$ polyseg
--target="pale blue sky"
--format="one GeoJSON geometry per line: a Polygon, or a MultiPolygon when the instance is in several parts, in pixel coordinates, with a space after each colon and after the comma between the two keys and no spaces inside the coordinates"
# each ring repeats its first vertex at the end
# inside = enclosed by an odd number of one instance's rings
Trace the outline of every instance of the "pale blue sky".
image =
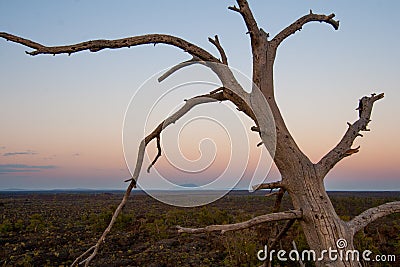
{"type": "MultiPolygon", "coordinates": [[[[400,190],[400,143],[397,139],[400,133],[399,107],[400,95],[399,85],[400,37],[398,22],[399,1],[344,1],[257,1],[249,1],[260,27],[273,35],[311,9],[316,13],[335,13],[340,25],[338,32],[327,24],[311,23],[283,43],[279,50],[275,68],[275,79],[277,99],[290,129],[301,147],[315,162],[338,142],[346,128],[346,122],[356,119],[356,108],[359,97],[374,92],[385,92],[386,97],[374,107],[370,132],[356,143],[361,145],[360,153],[344,160],[327,178],[327,189],[383,189],[400,190]]],[[[140,47],[95,53],[83,52],[70,56],[27,56],[23,46],[0,40],[0,125],[0,189],[13,187],[26,188],[124,188],[123,179],[129,176],[123,157],[121,138],[123,116],[130,99],[139,86],[154,73],[190,57],[180,50],[162,45],[140,47]],[[25,153],[8,156],[3,155],[16,152],[25,153]]],[[[234,1],[201,1],[0,1],[0,30],[19,35],[47,45],[60,45],[100,38],[112,39],[148,33],[166,33],[182,37],[216,54],[214,47],[208,43],[207,38],[218,34],[232,66],[250,76],[251,60],[248,36],[241,16],[227,9],[234,1]]]]}

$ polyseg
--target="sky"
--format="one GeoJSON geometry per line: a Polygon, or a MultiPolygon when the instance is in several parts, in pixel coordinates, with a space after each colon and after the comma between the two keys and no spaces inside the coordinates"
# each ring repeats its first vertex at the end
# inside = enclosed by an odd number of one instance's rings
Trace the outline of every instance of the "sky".
{"type": "MultiPolygon", "coordinates": [[[[122,181],[130,177],[129,169],[134,165],[138,144],[141,137],[191,96],[211,90],[219,83],[209,74],[203,74],[204,69],[195,68],[183,71],[164,85],[156,85],[151,82],[165,69],[191,57],[179,49],[162,45],[150,45],[91,53],[86,51],[71,55],[42,55],[31,57],[24,53],[28,48],[0,39],[0,190],[11,188],[38,189],[70,188],[123,189],[128,185],[122,181]],[[173,82],[181,82],[180,78],[195,81],[211,80],[215,84],[189,85],[170,92],[168,88],[173,82]]],[[[272,1],[248,1],[260,26],[272,36],[312,9],[314,13],[335,13],[341,27],[336,31],[329,25],[309,22],[302,30],[284,41],[279,49],[275,65],[275,86],[277,102],[290,130],[301,149],[315,162],[337,144],[346,129],[347,123],[357,120],[356,108],[361,97],[367,94],[385,92],[385,98],[375,104],[370,125],[363,138],[357,139],[354,146],[361,146],[360,152],[342,161],[328,175],[325,186],[329,190],[400,190],[400,106],[399,73],[400,51],[400,32],[397,19],[400,2],[395,0],[382,2],[369,0],[337,1],[294,0],[272,1]]],[[[206,39],[217,34],[227,54],[230,65],[245,77],[251,76],[251,57],[249,40],[242,18],[226,8],[235,1],[64,1],[60,2],[48,1],[33,2],[17,1],[0,1],[0,30],[24,37],[48,45],[65,45],[93,39],[113,39],[150,33],[164,33],[179,36],[204,48],[218,56],[217,50],[206,39]]],[[[259,164],[261,148],[257,148],[258,137],[247,129],[253,125],[229,104],[214,104],[196,109],[185,120],[170,127],[162,137],[164,152],[154,170],[147,174],[145,169],[156,153],[155,144],[151,143],[141,179],[151,182],[159,174],[174,183],[204,185],[224,173],[236,182],[243,177],[236,188],[247,188],[251,179],[263,180],[271,164],[264,152],[259,164]],[[232,157],[235,152],[245,159],[232,157]],[[262,170],[253,174],[258,165],[262,170]]],[[[279,174],[272,165],[266,181],[279,180],[279,174]]]]}

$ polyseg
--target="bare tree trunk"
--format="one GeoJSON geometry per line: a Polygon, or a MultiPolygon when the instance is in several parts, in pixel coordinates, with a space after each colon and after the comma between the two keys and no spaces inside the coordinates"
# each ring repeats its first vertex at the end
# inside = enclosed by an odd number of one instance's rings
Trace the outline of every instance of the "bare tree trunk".
{"type": "MultiPolygon", "coordinates": [[[[315,174],[313,166],[309,164],[309,168],[305,168],[301,173],[294,174],[292,181],[301,181],[303,182],[293,184],[293,186],[288,185],[288,191],[291,197],[294,207],[302,210],[303,214],[302,220],[299,221],[301,225],[308,244],[311,250],[315,251],[318,259],[324,250],[338,250],[337,245],[338,240],[343,239],[347,241],[347,245],[345,249],[353,250],[353,237],[347,226],[337,215],[327,194],[322,182],[315,182],[319,180],[315,174]]],[[[322,261],[316,261],[316,266],[359,266],[359,263],[344,260],[340,261],[340,259],[332,260],[326,252],[322,261]]]]}

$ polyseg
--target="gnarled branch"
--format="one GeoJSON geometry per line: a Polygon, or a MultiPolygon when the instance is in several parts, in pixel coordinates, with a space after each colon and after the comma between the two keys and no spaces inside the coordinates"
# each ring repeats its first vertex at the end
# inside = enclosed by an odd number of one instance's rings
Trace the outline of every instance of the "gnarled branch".
{"type": "Polygon", "coordinates": [[[395,201],[397,202],[392,202],[386,203],[376,207],[371,208],[365,211],[359,215],[357,216],[347,223],[350,229],[355,233],[367,226],[369,224],[377,219],[391,214],[400,212],[400,201],[395,201]]]}
{"type": "Polygon", "coordinates": [[[177,226],[179,233],[202,233],[219,231],[222,233],[229,231],[233,231],[240,230],[252,227],[258,225],[262,223],[276,221],[296,219],[300,219],[302,216],[302,210],[291,210],[289,211],[267,214],[255,217],[247,221],[233,224],[219,225],[210,225],[203,228],[188,228],[177,226]]]}
{"type": "Polygon", "coordinates": [[[346,132],[338,144],[329,152],[316,164],[316,168],[319,173],[319,177],[324,177],[337,163],[345,157],[358,152],[359,148],[352,149],[351,147],[354,141],[357,137],[362,136],[359,131],[368,131],[367,126],[370,121],[370,117],[371,115],[374,102],[383,98],[384,94],[382,93],[377,95],[373,93],[370,97],[364,96],[359,102],[359,106],[357,109],[359,112],[359,119],[352,124],[348,122],[348,128],[346,132]]]}
{"type": "Polygon", "coordinates": [[[111,40],[93,40],[70,45],[60,46],[46,46],[21,37],[10,34],[4,32],[0,32],[0,37],[13,42],[18,43],[31,48],[35,51],[25,53],[33,56],[41,54],[50,54],[54,55],[59,54],[71,54],[82,51],[88,50],[92,52],[97,52],[104,49],[117,49],[119,48],[135,46],[147,44],[156,44],[161,43],[174,46],[183,50],[188,53],[201,59],[201,60],[213,62],[219,62],[219,60],[205,50],[181,38],[164,34],[150,34],[119,39],[111,40]]]}
{"type": "Polygon", "coordinates": [[[302,29],[303,25],[304,25],[309,22],[315,21],[324,22],[330,24],[336,30],[338,30],[339,26],[339,21],[334,20],[335,14],[326,15],[320,14],[313,14],[311,11],[310,14],[308,14],[300,18],[277,34],[270,42],[272,48],[276,50],[280,43],[291,35],[298,31],[302,29]]]}

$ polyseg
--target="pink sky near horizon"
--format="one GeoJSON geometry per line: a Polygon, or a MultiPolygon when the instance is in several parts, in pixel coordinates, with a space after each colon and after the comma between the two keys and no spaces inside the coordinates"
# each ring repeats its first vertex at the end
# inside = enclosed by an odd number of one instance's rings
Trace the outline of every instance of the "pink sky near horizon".
{"type": "MultiPolygon", "coordinates": [[[[123,120],[130,99],[145,80],[159,71],[189,58],[186,54],[179,50],[161,45],[140,47],[94,53],[84,52],[72,55],[30,57],[25,54],[26,47],[0,40],[0,170],[0,189],[15,188],[39,189],[60,188],[125,188],[123,181],[130,176],[124,157],[122,135],[123,120]]],[[[338,143],[347,128],[347,123],[357,119],[358,98],[371,93],[385,92],[385,98],[375,104],[368,132],[363,133],[364,137],[356,140],[354,147],[360,146],[360,152],[340,162],[328,176],[326,182],[328,190],[400,190],[400,119],[399,60],[400,32],[396,18],[400,2],[390,1],[378,6],[374,1],[353,2],[341,1],[333,3],[298,2],[289,0],[281,3],[262,3],[250,1],[260,25],[270,31],[272,35],[312,8],[315,12],[334,12],[341,22],[340,31],[335,31],[329,26],[317,23],[305,26],[303,30],[283,43],[279,51],[275,67],[276,98],[289,129],[301,148],[314,163],[338,143]],[[366,27],[364,19],[365,14],[372,23],[366,27]]],[[[14,1],[0,3],[0,8],[4,14],[0,18],[0,31],[5,31],[48,44],[65,44],[97,38],[116,38],[152,32],[165,32],[186,38],[216,54],[213,47],[208,44],[207,37],[218,34],[228,54],[230,64],[249,76],[251,61],[248,38],[241,17],[225,8],[231,3],[207,2],[208,21],[202,20],[202,14],[186,14],[183,10],[194,8],[195,3],[175,4],[169,13],[145,3],[135,5],[126,0],[118,5],[102,2],[98,6],[97,14],[93,14],[90,3],[54,3],[50,1],[39,4],[14,1]],[[183,24],[179,18],[193,21],[193,25],[183,24]],[[154,18],[146,24],[140,23],[149,16],[154,18]],[[137,16],[131,16],[130,9],[137,10],[137,16]]],[[[181,140],[187,157],[192,161],[200,155],[198,141],[209,133],[210,128],[204,127],[181,140]]],[[[229,148],[221,131],[216,164],[205,177],[220,173],[226,166],[229,156],[229,148]]],[[[249,131],[252,154],[244,182],[240,182],[240,188],[247,188],[251,172],[257,166],[258,137],[249,131]]],[[[200,176],[189,177],[168,169],[164,155],[156,167],[182,183],[203,183],[200,176]]],[[[150,159],[156,153],[155,142],[149,145],[150,159]]],[[[273,170],[268,177],[270,181],[279,179],[279,174],[273,170]]],[[[138,142],[143,129],[142,125],[133,139],[138,142]]],[[[145,174],[147,165],[143,165],[143,177],[150,177],[155,173],[145,174]]],[[[165,114],[159,114],[159,120],[163,120],[165,114]]],[[[172,105],[183,103],[182,98],[172,105]]],[[[135,151],[136,145],[129,148],[135,151]]]]}

